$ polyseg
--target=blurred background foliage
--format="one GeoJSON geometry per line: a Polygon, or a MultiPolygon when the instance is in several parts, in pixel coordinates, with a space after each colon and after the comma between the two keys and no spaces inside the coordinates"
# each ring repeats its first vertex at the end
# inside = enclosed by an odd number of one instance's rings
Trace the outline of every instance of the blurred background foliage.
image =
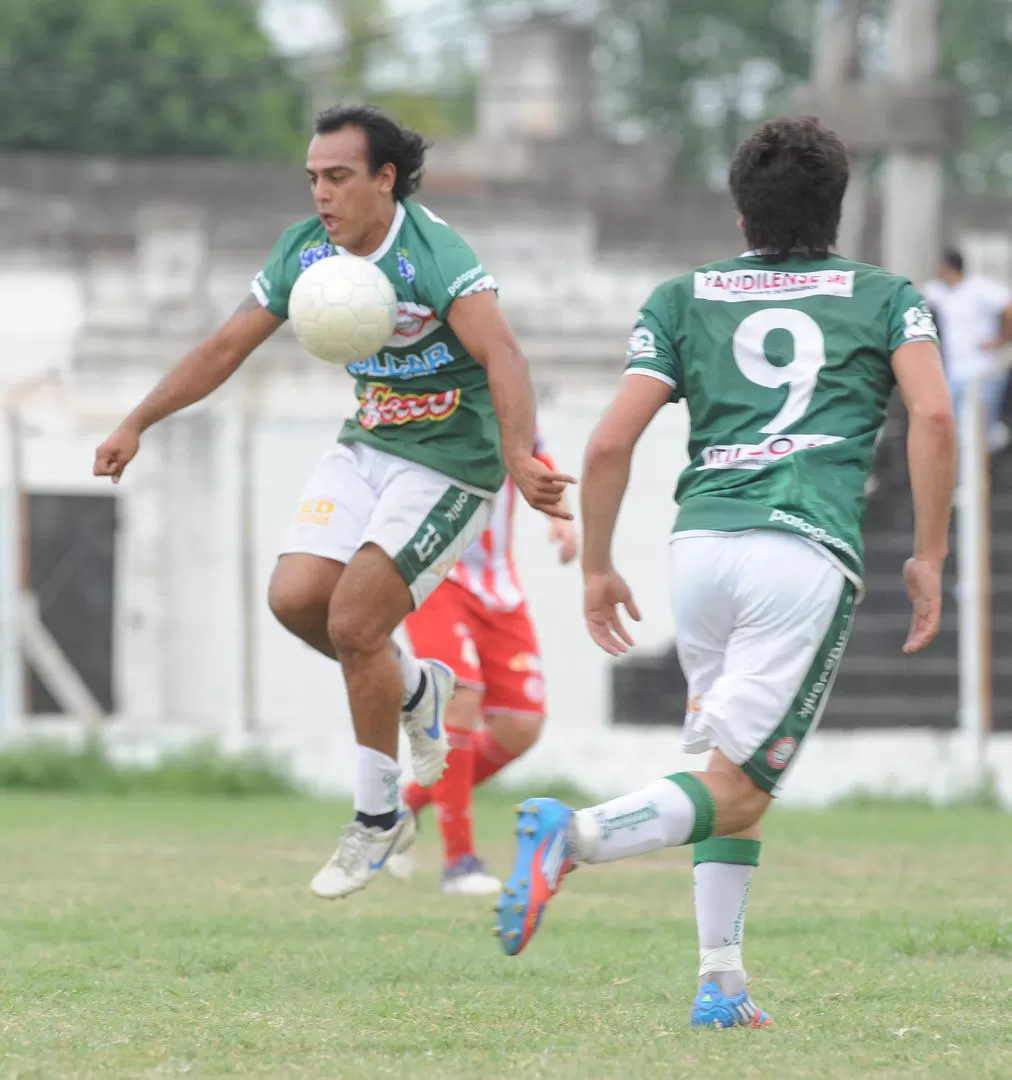
{"type": "MultiPolygon", "coordinates": [[[[592,7],[569,0],[453,0],[415,10],[399,0],[317,0],[334,34],[285,53],[264,27],[263,8],[253,0],[6,0],[0,7],[0,88],[6,108],[0,150],[56,150],[75,153],[138,155],[213,155],[295,160],[301,155],[312,112],[335,101],[370,99],[434,138],[471,132],[481,65],[480,29],[488,23],[554,13],[594,23],[598,41],[595,59],[602,88],[599,112],[605,127],[622,139],[661,139],[670,145],[676,178],[719,185],[731,149],[747,128],[788,105],[790,90],[808,77],[815,2],[805,0],[598,0],[592,7]]],[[[963,0],[942,5],[940,74],[961,88],[967,111],[966,143],[948,164],[960,187],[972,192],[1012,191],[1012,0],[963,0]]],[[[882,77],[885,0],[866,0],[862,29],[862,76],[882,77]]]]}

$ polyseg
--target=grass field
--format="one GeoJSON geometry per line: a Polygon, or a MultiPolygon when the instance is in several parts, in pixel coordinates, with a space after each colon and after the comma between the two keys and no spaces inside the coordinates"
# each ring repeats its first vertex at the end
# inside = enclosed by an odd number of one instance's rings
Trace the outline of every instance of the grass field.
{"type": "MultiPolygon", "coordinates": [[[[386,877],[349,901],[327,904],[312,898],[306,883],[332,848],[345,808],[304,800],[8,795],[0,797],[0,1077],[189,1077],[654,1078],[1012,1077],[1012,819],[996,812],[869,808],[806,814],[779,810],[770,819],[763,864],[754,881],[745,945],[753,993],[777,1020],[772,1031],[691,1032],[685,1022],[695,983],[696,948],[689,861],[682,851],[609,867],[584,868],[570,878],[532,946],[519,958],[505,959],[491,934],[493,901],[439,898],[430,818],[421,850],[429,870],[405,886],[386,877]]],[[[508,867],[511,803],[493,797],[478,806],[484,850],[499,872],[508,867]]]]}

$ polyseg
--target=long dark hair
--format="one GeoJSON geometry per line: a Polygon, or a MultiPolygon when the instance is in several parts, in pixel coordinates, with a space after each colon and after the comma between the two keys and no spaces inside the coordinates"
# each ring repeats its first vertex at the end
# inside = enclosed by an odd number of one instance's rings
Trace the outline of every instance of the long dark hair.
{"type": "Polygon", "coordinates": [[[366,105],[333,106],[320,113],[315,120],[316,134],[328,134],[349,126],[359,127],[364,133],[368,143],[371,173],[375,175],[385,164],[392,163],[397,171],[393,194],[395,199],[402,200],[415,192],[420,185],[427,145],[421,135],[400,125],[395,119],[376,107],[366,105]]]}

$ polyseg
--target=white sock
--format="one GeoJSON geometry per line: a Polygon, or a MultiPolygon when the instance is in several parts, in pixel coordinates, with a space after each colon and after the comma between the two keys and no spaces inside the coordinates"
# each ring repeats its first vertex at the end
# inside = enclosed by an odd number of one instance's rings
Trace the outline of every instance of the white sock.
{"type": "Polygon", "coordinates": [[[354,787],[354,808],[356,812],[376,816],[400,809],[400,782],[401,770],[397,762],[386,754],[368,747],[359,746],[354,787]]]}
{"type": "Polygon", "coordinates": [[[627,858],[669,846],[683,845],[689,841],[696,819],[696,809],[694,803],[682,788],[670,780],[662,778],[640,791],[574,813],[571,835],[577,858],[588,863],[601,863],[627,858]]]}
{"type": "Polygon", "coordinates": [[[716,981],[724,993],[733,996],[745,989],[746,975],[742,960],[742,944],[745,913],[754,866],[719,862],[703,862],[694,867],[694,894],[700,954],[700,981],[716,981]]]}
{"type": "Polygon", "coordinates": [[[418,660],[411,652],[392,641],[391,643],[398,661],[404,686],[403,704],[405,708],[416,696],[424,677],[423,670],[418,660]]]}

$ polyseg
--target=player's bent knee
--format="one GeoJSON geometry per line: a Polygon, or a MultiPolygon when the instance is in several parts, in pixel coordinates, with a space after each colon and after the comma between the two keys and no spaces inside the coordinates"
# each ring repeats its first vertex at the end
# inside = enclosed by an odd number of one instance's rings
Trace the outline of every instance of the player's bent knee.
{"type": "Polygon", "coordinates": [[[517,717],[516,733],[518,741],[522,743],[522,750],[526,751],[533,747],[539,740],[544,724],[544,716],[517,717]]]}
{"type": "Polygon", "coordinates": [[[738,819],[735,826],[735,832],[750,828],[760,820],[770,804],[771,795],[756,785],[745,776],[744,781],[737,794],[738,810],[738,819]]]}
{"type": "Polygon", "coordinates": [[[332,645],[339,658],[378,652],[389,647],[389,634],[374,624],[370,625],[362,615],[349,608],[342,608],[336,611],[332,610],[327,621],[327,632],[332,645]]]}
{"type": "Polygon", "coordinates": [[[502,713],[486,715],[486,723],[497,743],[515,756],[523,754],[536,744],[540,737],[544,722],[544,716],[530,715],[519,716],[502,713]]]}
{"type": "Polygon", "coordinates": [[[268,603],[270,610],[282,625],[296,633],[319,626],[326,617],[327,599],[315,596],[308,590],[293,586],[290,582],[272,577],[268,592],[268,603]]]}
{"type": "Polygon", "coordinates": [[[271,611],[283,626],[301,636],[306,632],[319,633],[326,623],[328,605],[333,590],[340,578],[342,568],[339,564],[309,556],[288,554],[280,558],[272,573],[268,589],[268,604],[271,611]]]}
{"type": "Polygon", "coordinates": [[[338,655],[373,654],[389,648],[389,639],[397,627],[412,610],[413,598],[401,572],[387,553],[376,544],[367,541],[349,562],[331,597],[327,621],[327,631],[332,647],[338,655]]]}
{"type": "Polygon", "coordinates": [[[706,775],[708,784],[717,806],[717,827],[719,835],[730,835],[752,827],[761,819],[772,799],[770,793],[757,785],[742,769],[719,751],[714,750],[706,775]]]}

